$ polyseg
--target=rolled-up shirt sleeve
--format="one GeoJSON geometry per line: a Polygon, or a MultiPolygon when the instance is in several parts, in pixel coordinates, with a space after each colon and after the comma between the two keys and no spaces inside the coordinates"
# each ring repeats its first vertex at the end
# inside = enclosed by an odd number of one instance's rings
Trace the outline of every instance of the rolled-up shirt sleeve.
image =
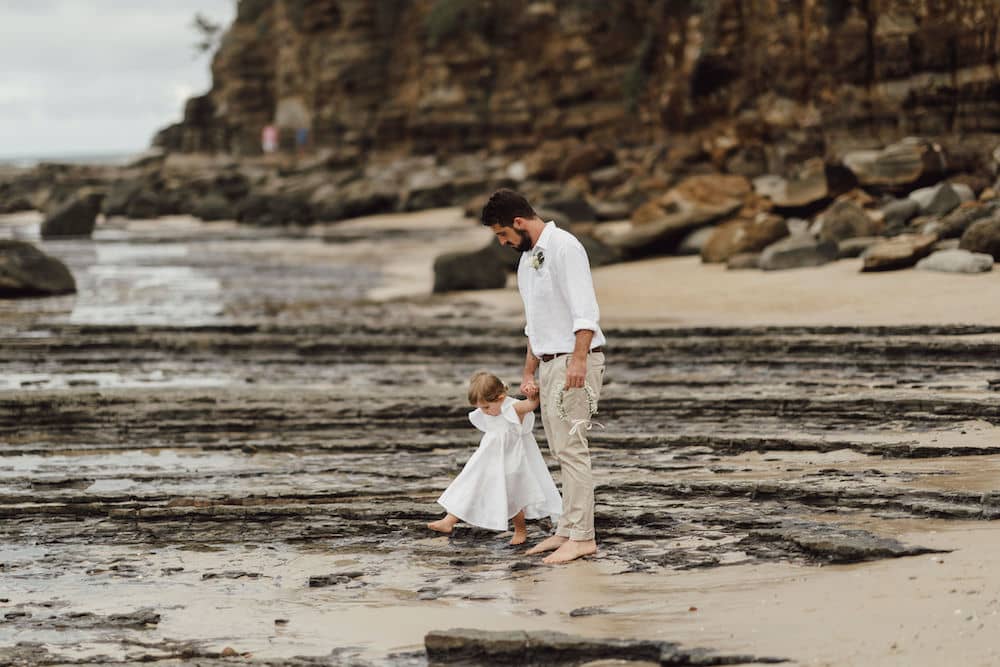
{"type": "Polygon", "coordinates": [[[560,286],[570,310],[573,332],[586,329],[597,332],[600,316],[587,255],[583,247],[578,243],[566,244],[561,258],[564,270],[560,272],[560,286]]]}

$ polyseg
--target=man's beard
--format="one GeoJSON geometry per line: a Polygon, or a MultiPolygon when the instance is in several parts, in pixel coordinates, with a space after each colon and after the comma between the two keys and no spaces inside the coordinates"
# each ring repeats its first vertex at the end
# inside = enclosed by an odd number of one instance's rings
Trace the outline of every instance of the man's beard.
{"type": "Polygon", "coordinates": [[[518,244],[514,247],[521,252],[526,252],[532,249],[533,245],[529,234],[522,230],[513,230],[518,234],[519,240],[518,244]]]}

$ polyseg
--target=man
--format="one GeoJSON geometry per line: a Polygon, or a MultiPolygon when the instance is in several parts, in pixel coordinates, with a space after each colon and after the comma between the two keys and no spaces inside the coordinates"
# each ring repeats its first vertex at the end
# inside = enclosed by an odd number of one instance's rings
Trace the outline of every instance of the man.
{"type": "Polygon", "coordinates": [[[577,239],[551,222],[546,223],[538,216],[524,197],[512,190],[502,189],[493,194],[482,211],[482,224],[491,228],[501,245],[514,247],[522,252],[518,268],[518,286],[524,305],[528,343],[520,391],[529,397],[540,396],[543,425],[551,451],[559,463],[562,472],[563,510],[555,534],[529,550],[528,554],[552,551],[543,561],[547,563],[563,563],[596,553],[594,526],[594,490],[587,436],[591,407],[595,412],[604,373],[604,336],[598,324],[599,314],[586,251],[577,239]],[[539,373],[538,384],[535,380],[536,369],[539,373]]]}

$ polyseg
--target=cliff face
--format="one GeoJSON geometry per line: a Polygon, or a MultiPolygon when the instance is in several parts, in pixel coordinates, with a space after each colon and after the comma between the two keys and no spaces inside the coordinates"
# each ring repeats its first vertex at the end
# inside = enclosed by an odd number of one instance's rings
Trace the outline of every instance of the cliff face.
{"type": "Polygon", "coordinates": [[[995,0],[628,0],[606,3],[595,0],[241,0],[237,16],[213,61],[213,88],[206,96],[189,100],[182,123],[162,131],[157,142],[177,151],[259,152],[260,127],[274,120],[289,133],[296,127],[310,127],[312,144],[346,152],[454,153],[480,149],[510,153],[524,152],[548,140],[574,137],[616,146],[667,141],[681,133],[709,130],[720,145],[760,146],[759,156],[742,150],[739,161],[760,159],[761,165],[732,164],[733,171],[760,171],[847,146],[884,144],[910,134],[932,135],[1000,132],[1000,3],[995,0]]]}

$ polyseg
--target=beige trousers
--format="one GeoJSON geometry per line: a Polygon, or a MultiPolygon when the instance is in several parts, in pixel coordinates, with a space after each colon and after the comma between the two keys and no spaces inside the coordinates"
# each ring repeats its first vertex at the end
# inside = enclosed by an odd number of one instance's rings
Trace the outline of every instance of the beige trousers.
{"type": "MultiPolygon", "coordinates": [[[[563,511],[557,526],[556,535],[579,541],[594,540],[594,484],[592,475],[587,429],[582,425],[574,430],[574,421],[588,422],[590,418],[587,394],[584,389],[572,389],[564,392],[563,407],[569,422],[559,416],[556,404],[557,393],[565,386],[567,366],[572,355],[562,355],[540,365],[539,382],[542,421],[550,450],[560,465],[562,481],[563,511]]],[[[589,353],[587,363],[586,382],[599,400],[605,369],[604,353],[589,353]]]]}

